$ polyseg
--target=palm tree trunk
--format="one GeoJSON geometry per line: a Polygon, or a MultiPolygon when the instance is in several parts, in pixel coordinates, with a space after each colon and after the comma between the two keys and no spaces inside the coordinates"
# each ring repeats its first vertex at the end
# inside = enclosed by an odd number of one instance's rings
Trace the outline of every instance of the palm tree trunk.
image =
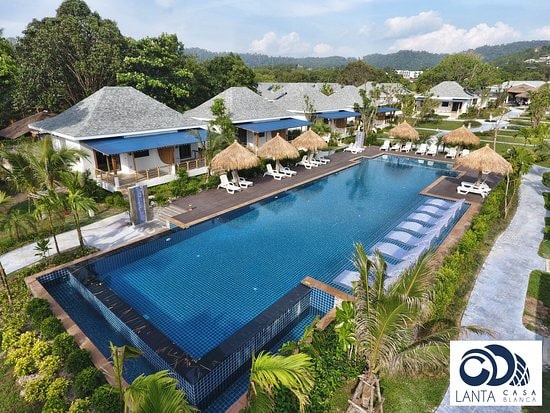
{"type": "Polygon", "coordinates": [[[73,212],[73,216],[75,223],[77,234],[79,242],[81,248],[84,249],[85,245],[84,246],[84,241],[81,230],[80,222],[78,214],[78,212],[73,212]]]}
{"type": "Polygon", "coordinates": [[[52,212],[48,212],[48,216],[50,227],[51,234],[53,238],[57,254],[61,253],[60,252],[59,247],[56,236],[52,218],[51,213],[52,212]]]}
{"type": "Polygon", "coordinates": [[[3,286],[6,291],[6,293],[10,307],[12,304],[12,297],[11,292],[9,286],[9,282],[8,282],[6,273],[1,263],[0,264],[0,278],[3,286]]]}

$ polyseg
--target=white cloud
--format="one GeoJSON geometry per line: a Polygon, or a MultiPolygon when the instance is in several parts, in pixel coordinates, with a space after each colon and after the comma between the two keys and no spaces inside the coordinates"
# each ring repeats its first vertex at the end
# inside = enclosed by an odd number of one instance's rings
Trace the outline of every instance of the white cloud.
{"type": "Polygon", "coordinates": [[[533,38],[537,40],[550,40],[550,25],[547,25],[533,30],[533,38]]]}
{"type": "Polygon", "coordinates": [[[315,57],[322,57],[331,56],[333,53],[333,47],[325,43],[319,43],[313,47],[313,52],[315,57]]]}
{"type": "Polygon", "coordinates": [[[310,45],[300,39],[300,35],[296,32],[291,32],[279,37],[275,32],[269,32],[264,34],[262,38],[258,40],[254,40],[251,42],[250,51],[254,53],[261,53],[275,55],[283,55],[287,56],[292,55],[305,55],[311,51],[310,45]]]}
{"type": "Polygon", "coordinates": [[[422,12],[414,16],[398,17],[393,17],[385,20],[384,24],[387,31],[386,35],[389,37],[395,37],[414,34],[425,33],[441,27],[444,22],[437,12],[430,10],[431,11],[422,12]]]}
{"type": "Polygon", "coordinates": [[[162,8],[166,8],[165,9],[169,8],[173,6],[175,2],[175,0],[155,0],[155,3],[162,8]]]}
{"type": "Polygon", "coordinates": [[[519,32],[507,25],[501,22],[497,22],[494,26],[489,26],[485,23],[479,24],[469,29],[458,28],[450,24],[445,24],[437,30],[431,32],[402,39],[395,41],[390,48],[391,51],[404,50],[422,50],[437,53],[450,53],[457,52],[485,45],[508,43],[517,40],[520,36],[519,32]]]}

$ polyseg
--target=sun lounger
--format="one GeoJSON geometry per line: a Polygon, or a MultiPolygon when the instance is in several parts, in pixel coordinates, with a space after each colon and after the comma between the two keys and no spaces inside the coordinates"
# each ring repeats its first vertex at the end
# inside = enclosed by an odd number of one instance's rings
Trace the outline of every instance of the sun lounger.
{"type": "Polygon", "coordinates": [[[411,151],[412,147],[412,142],[407,142],[400,150],[400,152],[407,152],[407,153],[411,151]]]}
{"type": "Polygon", "coordinates": [[[422,155],[426,155],[427,149],[427,145],[426,143],[421,143],[415,153],[418,154],[422,155]]]}
{"type": "Polygon", "coordinates": [[[384,140],[384,143],[380,146],[379,150],[384,151],[388,151],[390,148],[390,140],[384,140]]]}
{"type": "Polygon", "coordinates": [[[414,212],[407,217],[407,220],[412,220],[420,222],[424,224],[433,224],[437,222],[438,218],[425,213],[414,212]]]}
{"type": "Polygon", "coordinates": [[[395,143],[390,147],[390,151],[400,151],[402,144],[401,146],[401,142],[397,142],[395,143]]]}
{"type": "Polygon", "coordinates": [[[322,163],[318,161],[313,158],[313,155],[309,155],[309,157],[307,159],[310,164],[315,167],[322,165],[322,163]]]}
{"type": "Polygon", "coordinates": [[[372,251],[379,251],[383,255],[393,259],[399,260],[403,260],[414,261],[423,253],[427,251],[431,247],[430,243],[426,242],[421,242],[411,249],[405,249],[398,246],[398,245],[386,242],[382,242],[375,245],[372,249],[372,251]]]}
{"type": "Polygon", "coordinates": [[[391,232],[385,236],[385,240],[386,239],[393,241],[397,241],[410,246],[414,246],[418,243],[419,239],[419,238],[415,236],[410,233],[403,231],[393,231],[391,232]]]}
{"type": "Polygon", "coordinates": [[[362,147],[361,147],[355,143],[351,143],[350,145],[343,150],[346,151],[356,154],[363,152],[364,148],[362,147]]]}
{"type": "Polygon", "coordinates": [[[310,169],[314,166],[308,161],[308,156],[306,155],[304,155],[302,159],[294,165],[296,166],[300,165],[305,167],[306,169],[310,169]]]}
{"type": "Polygon", "coordinates": [[[459,154],[460,158],[461,157],[468,155],[470,152],[470,150],[469,149],[462,149],[460,153],[459,154]]]}
{"type": "Polygon", "coordinates": [[[432,205],[441,208],[447,209],[451,207],[451,206],[455,204],[455,202],[437,198],[434,198],[429,200],[424,203],[426,205],[432,205]]]}
{"type": "Polygon", "coordinates": [[[265,172],[263,176],[265,177],[267,175],[271,176],[276,180],[283,180],[281,179],[287,177],[287,175],[277,172],[272,168],[271,164],[266,164],[267,171],[265,172]]]}
{"type": "Polygon", "coordinates": [[[233,182],[236,186],[237,185],[242,188],[248,188],[249,186],[253,186],[253,182],[251,181],[246,180],[245,178],[241,177],[238,175],[238,171],[234,170],[232,172],[233,182]]]}
{"type": "Polygon", "coordinates": [[[319,162],[324,165],[330,163],[331,160],[330,159],[320,155],[317,152],[313,158],[313,160],[319,162]]]}
{"type": "Polygon", "coordinates": [[[416,212],[426,213],[432,215],[436,217],[440,217],[444,214],[446,210],[432,205],[422,205],[416,209],[416,212]]]}
{"type": "Polygon", "coordinates": [[[290,177],[296,175],[297,173],[297,171],[292,170],[288,167],[284,166],[281,165],[279,169],[279,173],[285,174],[286,175],[290,177]]]}
{"type": "Polygon", "coordinates": [[[484,183],[477,184],[473,183],[462,182],[461,185],[457,186],[457,192],[460,194],[476,194],[481,195],[484,199],[488,195],[491,189],[484,183]]]}
{"type": "Polygon", "coordinates": [[[431,144],[428,148],[426,154],[432,156],[436,156],[437,154],[437,144],[433,143],[435,144],[431,144]]]}
{"type": "Polygon", "coordinates": [[[457,148],[455,147],[451,147],[447,153],[445,154],[445,158],[448,158],[455,159],[457,155],[457,148]]]}
{"type": "Polygon", "coordinates": [[[237,192],[241,191],[241,190],[240,186],[235,185],[234,183],[230,182],[226,174],[222,174],[221,176],[220,174],[220,183],[217,188],[225,188],[228,193],[233,194],[237,191],[237,192]]]}

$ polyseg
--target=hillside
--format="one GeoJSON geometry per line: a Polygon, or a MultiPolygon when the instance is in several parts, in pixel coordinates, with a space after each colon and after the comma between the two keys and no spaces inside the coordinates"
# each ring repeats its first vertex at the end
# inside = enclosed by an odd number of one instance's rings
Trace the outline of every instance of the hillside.
{"type": "MultiPolygon", "coordinates": [[[[253,68],[271,66],[279,66],[313,68],[326,68],[343,67],[357,59],[338,56],[324,57],[308,57],[302,58],[271,56],[260,54],[243,53],[239,55],[248,67],[253,68]]],[[[421,51],[403,50],[394,53],[386,54],[374,54],[366,55],[361,59],[370,65],[380,68],[386,68],[420,70],[435,66],[447,54],[438,54],[421,51]]],[[[550,46],[550,41],[537,40],[517,42],[492,46],[484,46],[464,51],[481,55],[486,61],[491,62],[504,56],[523,52],[529,49],[539,48],[543,46],[550,46]]],[[[187,54],[195,54],[200,61],[209,60],[217,56],[225,55],[229,52],[218,53],[194,47],[185,49],[187,54]]]]}

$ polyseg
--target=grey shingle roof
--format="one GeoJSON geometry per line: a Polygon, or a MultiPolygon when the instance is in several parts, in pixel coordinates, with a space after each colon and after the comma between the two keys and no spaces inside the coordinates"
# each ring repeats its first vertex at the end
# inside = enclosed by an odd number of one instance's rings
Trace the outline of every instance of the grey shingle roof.
{"type": "Polygon", "coordinates": [[[292,114],[268,101],[253,91],[245,87],[231,87],[197,107],[189,110],[185,113],[185,117],[206,121],[212,120],[214,117],[211,111],[211,107],[216,99],[223,99],[232,121],[237,122],[289,118],[292,114]]]}
{"type": "Polygon", "coordinates": [[[476,96],[468,92],[458,83],[454,81],[444,81],[431,88],[429,92],[435,96],[433,97],[450,98],[472,99],[476,96]]]}
{"type": "Polygon", "coordinates": [[[190,128],[194,126],[198,126],[199,122],[190,119],[185,116],[139,91],[131,87],[104,87],[55,117],[31,124],[29,127],[43,133],[50,133],[79,140],[92,137],[107,137],[129,135],[157,131],[167,131],[190,128]]]}

